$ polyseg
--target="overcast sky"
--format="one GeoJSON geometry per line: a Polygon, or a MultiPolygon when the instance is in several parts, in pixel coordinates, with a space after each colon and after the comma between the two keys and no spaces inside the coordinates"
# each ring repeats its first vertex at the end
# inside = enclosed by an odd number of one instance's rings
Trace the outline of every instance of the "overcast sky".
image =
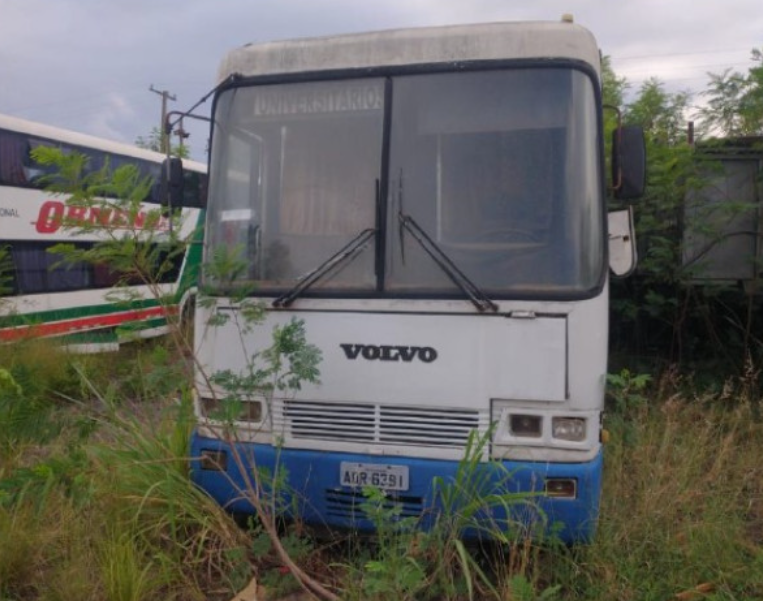
{"type": "MultiPolygon", "coordinates": [[[[668,90],[700,92],[706,88],[706,72],[721,73],[728,68],[747,73],[752,48],[763,48],[763,13],[760,0],[480,0],[174,0],[0,0],[0,112],[131,144],[160,123],[161,97],[148,89],[167,90],[177,98],[168,108],[186,111],[214,86],[217,67],[225,52],[245,43],[392,28],[495,21],[558,20],[563,13],[573,13],[576,22],[593,31],[604,54],[611,56],[616,73],[628,79],[634,89],[651,76],[661,79],[668,90]]],[[[206,133],[201,125],[190,128],[193,158],[205,160],[206,133]]],[[[210,101],[200,111],[208,115],[210,101]]]]}

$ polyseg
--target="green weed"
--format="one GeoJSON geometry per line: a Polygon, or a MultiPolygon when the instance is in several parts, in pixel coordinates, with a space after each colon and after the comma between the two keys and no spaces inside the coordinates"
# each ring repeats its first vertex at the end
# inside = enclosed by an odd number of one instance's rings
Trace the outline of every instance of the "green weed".
{"type": "Polygon", "coordinates": [[[362,513],[373,523],[375,531],[371,538],[357,543],[362,552],[354,548],[354,559],[344,566],[350,575],[347,580],[358,584],[344,588],[349,599],[439,599],[447,600],[520,598],[510,591],[525,585],[524,592],[531,590],[533,596],[524,598],[550,598],[555,589],[544,585],[541,577],[544,567],[540,557],[541,550],[553,543],[553,537],[537,542],[547,523],[534,501],[534,495],[509,492],[512,475],[500,462],[485,461],[492,433],[474,434],[470,437],[465,454],[452,481],[436,477],[433,483],[435,494],[431,527],[422,530],[418,517],[404,517],[394,498],[375,488],[364,489],[365,502],[361,506],[362,513]],[[531,510],[539,521],[529,526],[510,517],[520,508],[531,510]],[[482,545],[467,544],[465,535],[483,539],[482,545]]]}
{"type": "MultiPolygon", "coordinates": [[[[597,538],[588,546],[569,550],[550,541],[532,542],[521,528],[484,520],[492,508],[533,506],[533,497],[506,496],[488,485],[483,441],[475,438],[454,482],[438,482],[438,503],[444,510],[431,530],[423,532],[383,494],[369,490],[364,512],[375,521],[379,536],[322,546],[297,524],[278,532],[285,553],[311,575],[328,584],[345,599],[544,600],[663,600],[684,592],[719,600],[763,598],[763,470],[758,459],[763,453],[763,426],[751,418],[756,387],[733,380],[708,392],[692,388],[690,379],[658,379],[648,385],[645,378],[622,373],[611,394],[620,395],[618,419],[607,422],[613,438],[606,447],[603,495],[597,538]],[[490,528],[486,533],[503,543],[481,551],[465,544],[458,535],[469,528],[490,528]]],[[[214,502],[189,483],[186,452],[193,419],[188,393],[177,395],[145,379],[140,400],[126,398],[120,384],[100,393],[94,370],[98,364],[78,360],[71,370],[80,380],[69,389],[82,391],[77,400],[39,397],[45,420],[56,420],[55,428],[33,426],[34,411],[26,435],[3,433],[6,449],[0,475],[0,540],[15,542],[0,546],[0,598],[45,600],[141,598],[145,600],[228,598],[253,575],[274,594],[294,591],[298,586],[257,521],[253,530],[243,531],[214,502]]],[[[13,375],[13,364],[6,367],[1,390],[7,400],[27,393],[13,375]]],[[[155,351],[146,349],[118,354],[127,365],[146,360],[155,351]]]]}
{"type": "Polygon", "coordinates": [[[576,561],[583,567],[567,584],[582,591],[576,598],[625,599],[663,599],[710,582],[720,598],[758,598],[763,591],[763,573],[756,569],[761,552],[761,470],[758,459],[763,448],[760,426],[752,421],[749,406],[728,410],[706,398],[699,402],[672,396],[658,402],[652,401],[650,409],[640,414],[638,422],[614,424],[612,442],[606,447],[604,490],[598,536],[591,546],[582,550],[576,561]],[[624,436],[630,428],[636,432],[635,443],[629,443],[624,436]]]}
{"type": "Polygon", "coordinates": [[[198,589],[203,588],[205,579],[227,577],[232,570],[230,550],[241,547],[245,540],[245,535],[219,505],[194,486],[188,478],[187,449],[185,445],[191,425],[188,419],[190,398],[186,397],[181,405],[171,407],[163,416],[155,416],[151,426],[122,411],[112,414],[103,428],[108,436],[107,441],[93,446],[90,450],[104,512],[123,522],[132,524],[135,535],[152,554],[173,567],[175,584],[184,581],[198,589]]]}
{"type": "Polygon", "coordinates": [[[98,556],[98,560],[106,601],[141,601],[148,597],[155,587],[151,573],[153,569],[152,560],[148,555],[146,549],[142,549],[139,541],[134,538],[128,530],[124,531],[117,530],[113,532],[109,532],[100,543],[101,548],[98,556]]]}

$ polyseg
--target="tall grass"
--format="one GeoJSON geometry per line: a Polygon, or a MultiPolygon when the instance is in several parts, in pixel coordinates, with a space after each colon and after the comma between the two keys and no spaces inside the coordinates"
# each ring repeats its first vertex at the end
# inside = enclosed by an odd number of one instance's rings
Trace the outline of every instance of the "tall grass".
{"type": "MultiPolygon", "coordinates": [[[[161,420],[153,425],[144,423],[132,415],[115,414],[109,422],[107,441],[93,446],[90,451],[100,494],[98,499],[104,513],[130,533],[129,540],[137,539],[144,551],[141,555],[157,563],[165,572],[163,585],[171,590],[181,584],[183,595],[189,595],[188,584],[194,583],[199,596],[212,579],[224,581],[231,569],[226,553],[232,548],[239,548],[246,543],[245,534],[217,504],[189,482],[187,459],[188,445],[177,442],[186,440],[190,426],[187,402],[171,407],[161,420]]],[[[122,544],[118,536],[115,542],[122,544]]]]}
{"type": "Polygon", "coordinates": [[[662,386],[649,403],[621,419],[612,420],[613,439],[606,449],[602,507],[598,535],[592,546],[579,550],[577,573],[566,581],[572,599],[666,599],[682,593],[695,599],[712,593],[712,599],[763,599],[763,463],[763,426],[754,420],[750,399],[733,392],[733,385],[723,394],[680,393],[673,387],[662,386]]]}
{"type": "MultiPolygon", "coordinates": [[[[245,531],[188,480],[187,448],[193,420],[183,367],[164,349],[152,343],[115,355],[88,358],[63,356],[49,345],[20,347],[13,354],[0,347],[0,422],[0,599],[79,600],[227,600],[253,576],[275,589],[293,587],[260,529],[245,531]]],[[[384,536],[370,541],[316,542],[296,523],[282,539],[293,560],[347,599],[473,599],[581,601],[585,600],[762,599],[763,590],[763,425],[754,420],[758,401],[749,382],[732,381],[709,393],[678,379],[663,378],[649,388],[645,379],[629,378],[626,393],[614,404],[605,424],[613,436],[605,448],[603,495],[598,533],[592,545],[571,549],[517,537],[478,553],[460,543],[456,532],[473,524],[487,500],[471,496],[480,473],[465,460],[464,475],[453,489],[442,489],[444,506],[452,494],[466,510],[447,514],[439,530],[426,536],[398,518],[383,497],[375,499],[384,536]]],[[[494,497],[493,502],[524,502],[494,497]]]]}
{"type": "Polygon", "coordinates": [[[0,347],[0,368],[8,375],[0,389],[0,425],[14,425],[0,431],[0,599],[144,600],[229,598],[234,588],[228,576],[236,567],[228,558],[229,549],[245,547],[246,537],[227,514],[189,481],[187,457],[192,418],[186,378],[167,376],[180,373],[164,350],[154,344],[135,346],[125,353],[95,357],[70,356],[37,340],[8,353],[8,347],[0,347]]]}
{"type": "MultiPolygon", "coordinates": [[[[571,549],[555,544],[518,538],[495,547],[483,562],[484,572],[468,573],[475,560],[449,554],[456,542],[446,537],[439,546],[440,559],[450,565],[435,567],[425,537],[398,537],[408,545],[396,559],[383,558],[387,564],[379,566],[379,554],[364,561],[378,572],[413,561],[427,569],[411,598],[426,599],[437,589],[443,599],[558,600],[664,601],[668,599],[689,600],[763,600],[763,425],[755,420],[757,399],[750,398],[748,382],[729,382],[720,393],[701,392],[677,378],[662,378],[651,390],[644,385],[638,395],[630,387],[626,404],[615,403],[607,422],[612,438],[606,446],[602,506],[597,536],[592,544],[571,549]],[[437,576],[442,569],[450,570],[447,587],[437,576]],[[492,586],[482,579],[486,572],[492,579],[492,586]]],[[[348,588],[349,598],[363,598],[363,579],[348,588]]],[[[390,588],[406,572],[398,566],[389,577],[390,588]]]]}

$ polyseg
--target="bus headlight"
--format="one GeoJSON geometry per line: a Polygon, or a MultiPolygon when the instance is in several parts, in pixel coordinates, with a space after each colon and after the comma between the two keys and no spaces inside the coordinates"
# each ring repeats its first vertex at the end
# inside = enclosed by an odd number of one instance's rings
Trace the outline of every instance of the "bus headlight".
{"type": "Polygon", "coordinates": [[[552,417],[552,436],[557,439],[578,442],[586,440],[586,420],[583,418],[561,417],[552,417]]]}
{"type": "Polygon", "coordinates": [[[512,436],[521,437],[528,437],[537,438],[541,436],[542,432],[542,417],[537,415],[519,414],[511,414],[509,420],[509,430],[512,436]]]}

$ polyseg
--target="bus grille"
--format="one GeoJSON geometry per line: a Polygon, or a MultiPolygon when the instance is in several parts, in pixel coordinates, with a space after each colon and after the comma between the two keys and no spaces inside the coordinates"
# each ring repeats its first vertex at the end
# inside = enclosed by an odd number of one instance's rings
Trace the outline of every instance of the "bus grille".
{"type": "MultiPolygon", "coordinates": [[[[363,506],[368,500],[361,491],[350,491],[339,489],[326,489],[326,514],[331,517],[352,521],[368,518],[363,506]]],[[[388,495],[381,506],[385,511],[394,511],[397,518],[413,517],[418,518],[423,514],[423,499],[419,497],[388,495]]]]}
{"type": "Polygon", "coordinates": [[[387,405],[355,404],[307,401],[286,400],[275,404],[274,427],[292,439],[304,439],[396,445],[439,446],[465,448],[471,431],[476,430],[483,434],[487,430],[488,417],[477,410],[403,407],[387,405]]]}

